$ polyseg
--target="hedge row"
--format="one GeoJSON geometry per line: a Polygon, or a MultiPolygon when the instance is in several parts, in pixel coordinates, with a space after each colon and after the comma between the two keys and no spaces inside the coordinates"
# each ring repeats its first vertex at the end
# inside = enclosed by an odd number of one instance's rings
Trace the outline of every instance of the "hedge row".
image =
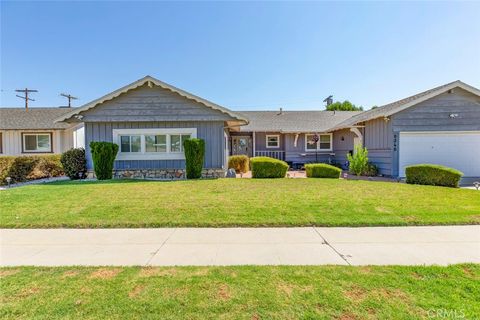
{"type": "Polygon", "coordinates": [[[284,178],[289,167],[287,163],[283,161],[268,157],[254,157],[250,159],[252,174],[252,178],[284,178]]]}
{"type": "Polygon", "coordinates": [[[409,184],[432,185],[437,186],[458,187],[460,180],[463,175],[463,173],[455,169],[439,165],[429,164],[420,164],[418,165],[407,166],[405,169],[406,177],[406,182],[409,184]]]}
{"type": "Polygon", "coordinates": [[[321,163],[314,163],[312,164],[307,164],[305,165],[306,171],[306,175],[307,177],[318,178],[332,178],[339,179],[342,171],[341,169],[332,165],[321,163]]]}
{"type": "Polygon", "coordinates": [[[8,177],[12,178],[11,183],[15,183],[50,177],[55,177],[63,175],[64,173],[62,165],[60,161],[60,155],[37,155],[33,156],[4,156],[0,157],[0,184],[3,185],[7,184],[6,178],[8,177]]]}

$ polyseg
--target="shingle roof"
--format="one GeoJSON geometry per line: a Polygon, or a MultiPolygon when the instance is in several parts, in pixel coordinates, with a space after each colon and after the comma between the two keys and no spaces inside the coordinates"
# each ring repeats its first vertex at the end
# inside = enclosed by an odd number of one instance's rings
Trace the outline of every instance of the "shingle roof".
{"type": "Polygon", "coordinates": [[[24,108],[0,108],[0,129],[63,129],[69,127],[70,125],[66,123],[55,123],[55,119],[67,113],[72,111],[72,108],[29,108],[28,111],[24,108]]]}
{"type": "Polygon", "coordinates": [[[359,123],[378,118],[387,117],[419,103],[434,97],[447,91],[454,88],[459,87],[472,93],[480,96],[480,91],[474,87],[473,87],[458,80],[453,82],[443,85],[434,88],[414,95],[374,109],[369,110],[345,120],[337,125],[334,129],[339,129],[353,126],[359,123]]]}
{"type": "Polygon", "coordinates": [[[239,127],[242,132],[260,131],[265,132],[326,132],[336,125],[349,118],[360,113],[356,111],[282,111],[282,114],[278,111],[238,111],[250,120],[248,125],[239,127]]]}

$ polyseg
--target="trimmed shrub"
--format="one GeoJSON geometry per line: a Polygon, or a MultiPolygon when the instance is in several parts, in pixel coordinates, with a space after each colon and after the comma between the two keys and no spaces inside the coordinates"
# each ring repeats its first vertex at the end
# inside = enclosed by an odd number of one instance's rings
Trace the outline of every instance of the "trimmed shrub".
{"type": "Polygon", "coordinates": [[[183,143],[186,161],[186,173],[187,179],[197,179],[201,178],[204,160],[205,150],[205,144],[204,140],[196,138],[189,138],[191,139],[186,139],[183,143]]]}
{"type": "Polygon", "coordinates": [[[355,151],[353,156],[349,154],[347,155],[349,163],[349,171],[354,174],[357,175],[362,175],[365,171],[367,167],[368,163],[368,150],[358,145],[356,146],[355,147],[355,151]]]}
{"type": "Polygon", "coordinates": [[[417,165],[407,166],[405,170],[406,174],[406,182],[410,184],[431,185],[437,186],[458,187],[460,179],[463,175],[463,173],[455,169],[444,166],[431,164],[419,164],[417,165]]]}
{"type": "Polygon", "coordinates": [[[27,181],[50,177],[54,177],[63,175],[63,168],[60,162],[60,155],[36,155],[34,156],[18,156],[20,157],[10,156],[0,157],[0,184],[7,184],[5,177],[12,177],[12,183],[24,182],[27,181]]]}
{"type": "Polygon", "coordinates": [[[28,180],[33,180],[37,179],[55,177],[64,175],[64,172],[62,164],[60,160],[62,155],[46,155],[44,156],[37,156],[38,160],[32,171],[27,177],[28,180]]]}
{"type": "Polygon", "coordinates": [[[117,144],[108,142],[103,142],[91,141],[90,146],[95,174],[98,180],[105,180],[112,179],[112,176],[114,163],[119,147],[117,144]]]}
{"type": "Polygon", "coordinates": [[[15,158],[11,166],[8,171],[7,176],[11,177],[13,183],[23,182],[27,181],[29,175],[33,170],[38,161],[37,157],[24,156],[20,156],[15,158]]]}
{"type": "Polygon", "coordinates": [[[82,179],[86,178],[87,167],[86,166],[86,160],[85,149],[81,148],[73,148],[63,153],[60,160],[63,166],[66,175],[72,180],[82,179]]]}
{"type": "Polygon", "coordinates": [[[334,178],[336,179],[341,178],[340,177],[342,170],[334,166],[328,164],[320,163],[315,163],[313,164],[307,164],[305,165],[307,177],[316,178],[334,178]]]}
{"type": "Polygon", "coordinates": [[[246,173],[249,169],[249,160],[248,156],[244,155],[234,155],[229,157],[228,164],[228,169],[232,168],[234,169],[236,173],[246,173]]]}
{"type": "Polygon", "coordinates": [[[286,162],[276,159],[268,157],[252,157],[250,161],[252,172],[252,178],[284,178],[288,169],[288,165],[286,162]]]}

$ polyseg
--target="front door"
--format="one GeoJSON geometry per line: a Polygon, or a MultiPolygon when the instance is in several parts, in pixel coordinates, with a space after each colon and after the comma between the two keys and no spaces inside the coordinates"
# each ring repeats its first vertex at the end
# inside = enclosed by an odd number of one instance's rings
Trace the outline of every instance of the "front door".
{"type": "Polygon", "coordinates": [[[232,155],[246,155],[250,157],[252,156],[252,141],[251,137],[247,136],[232,136],[232,155]]]}

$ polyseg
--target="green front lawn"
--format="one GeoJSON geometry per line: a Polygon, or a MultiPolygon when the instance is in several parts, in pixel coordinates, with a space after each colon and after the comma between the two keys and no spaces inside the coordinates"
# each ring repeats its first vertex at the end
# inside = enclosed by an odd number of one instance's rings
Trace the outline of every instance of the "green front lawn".
{"type": "Polygon", "coordinates": [[[409,185],[397,183],[319,179],[220,179],[212,180],[161,182],[149,181],[65,182],[28,186],[0,192],[0,227],[101,227],[220,226],[305,226],[309,225],[328,226],[406,225],[453,224],[478,224],[480,220],[480,193],[475,190],[456,189],[439,187],[409,185]]]}
{"type": "Polygon", "coordinates": [[[345,266],[283,267],[182,267],[174,268],[110,267],[106,268],[86,267],[41,268],[37,267],[6,268],[0,269],[0,318],[5,319],[210,319],[407,319],[432,318],[473,319],[480,314],[480,265],[456,265],[447,267],[398,267],[351,267],[345,266]]]}

